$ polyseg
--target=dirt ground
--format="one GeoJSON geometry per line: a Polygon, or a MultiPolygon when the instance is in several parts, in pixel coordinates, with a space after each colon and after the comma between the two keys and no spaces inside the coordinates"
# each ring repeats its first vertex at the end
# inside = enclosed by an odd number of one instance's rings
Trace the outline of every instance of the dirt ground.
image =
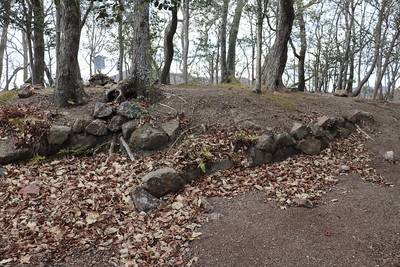
{"type": "MultiPolygon", "coordinates": [[[[192,126],[213,124],[232,125],[250,121],[264,128],[270,127],[288,131],[294,122],[308,123],[321,115],[336,116],[350,115],[354,110],[362,110],[370,113],[375,120],[360,125],[369,138],[366,145],[372,156],[370,166],[376,169],[392,186],[384,187],[362,180],[359,175],[338,176],[338,183],[321,199],[321,203],[313,208],[291,207],[281,210],[276,203],[267,200],[265,193],[255,190],[245,194],[226,198],[214,197],[209,200],[214,207],[214,212],[206,215],[210,219],[198,231],[203,233],[201,238],[194,240],[186,252],[184,266],[241,266],[400,266],[400,184],[399,165],[384,160],[383,154],[390,150],[400,154],[400,104],[390,102],[338,97],[326,94],[292,92],[288,93],[273,93],[269,92],[259,95],[252,93],[251,89],[239,87],[193,86],[171,86],[161,86],[161,101],[150,106],[151,113],[155,120],[162,121],[167,116],[181,116],[190,120],[192,126]]],[[[118,266],[113,260],[115,250],[111,249],[98,252],[91,250],[71,255],[56,263],[50,261],[46,262],[46,256],[40,256],[32,260],[32,265],[20,265],[23,266],[118,266]]],[[[91,102],[84,106],[60,109],[56,124],[71,124],[77,117],[89,117],[95,102],[102,100],[103,88],[87,89],[91,102]]],[[[16,100],[20,103],[31,104],[44,104],[48,109],[55,111],[53,104],[51,91],[39,91],[31,98],[16,100]]]]}

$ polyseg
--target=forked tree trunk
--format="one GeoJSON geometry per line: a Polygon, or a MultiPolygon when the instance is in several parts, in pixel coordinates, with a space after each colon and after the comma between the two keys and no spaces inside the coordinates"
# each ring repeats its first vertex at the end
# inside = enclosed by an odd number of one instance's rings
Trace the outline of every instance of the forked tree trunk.
{"type": "Polygon", "coordinates": [[[290,36],[295,15],[294,13],[293,0],[280,0],[279,3],[278,26],[275,41],[267,58],[266,67],[266,74],[264,82],[265,88],[274,91],[287,89],[283,83],[282,77],[286,65],[288,48],[288,43],[290,36]]]}
{"type": "Polygon", "coordinates": [[[55,90],[55,99],[57,107],[65,107],[72,103],[79,104],[84,104],[87,100],[87,96],[83,89],[83,84],[78,59],[78,55],[81,27],[81,23],[80,0],[64,0],[60,2],[60,24],[62,32],[60,42],[60,51],[57,63],[57,76],[55,90]]]}

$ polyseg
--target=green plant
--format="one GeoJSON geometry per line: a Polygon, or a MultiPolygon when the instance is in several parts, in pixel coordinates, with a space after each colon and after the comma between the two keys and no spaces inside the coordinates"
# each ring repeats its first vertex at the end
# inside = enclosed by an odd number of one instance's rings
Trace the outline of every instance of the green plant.
{"type": "Polygon", "coordinates": [[[76,104],[74,99],[70,98],[67,102],[69,103],[67,104],[74,105],[76,104]]]}
{"type": "Polygon", "coordinates": [[[37,153],[36,153],[30,161],[31,164],[34,165],[36,164],[40,161],[46,159],[46,157],[44,156],[42,156],[37,153]]]}
{"type": "Polygon", "coordinates": [[[19,91],[13,90],[11,91],[7,91],[1,94],[0,95],[0,107],[3,106],[5,106],[9,104],[15,99],[18,92],[19,91]]]}
{"type": "Polygon", "coordinates": [[[71,154],[87,156],[93,154],[94,148],[90,148],[90,146],[88,145],[78,145],[72,148],[65,148],[60,150],[57,154],[71,154]]]}

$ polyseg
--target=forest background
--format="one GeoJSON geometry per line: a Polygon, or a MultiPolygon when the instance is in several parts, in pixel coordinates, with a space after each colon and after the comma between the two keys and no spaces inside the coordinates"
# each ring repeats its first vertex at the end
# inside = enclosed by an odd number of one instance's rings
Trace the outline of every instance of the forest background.
{"type": "MultiPolygon", "coordinates": [[[[42,0],[7,0],[1,2],[0,83],[2,90],[14,89],[30,77],[33,84],[56,85],[56,81],[65,84],[61,70],[57,68],[57,62],[65,65],[60,54],[70,49],[63,45],[70,39],[77,47],[79,58],[73,63],[85,80],[100,71],[119,77],[132,76],[138,60],[138,51],[144,47],[138,41],[137,30],[141,20],[148,20],[148,63],[150,67],[146,82],[209,84],[233,82],[238,81],[256,87],[258,81],[267,89],[297,88],[301,91],[330,92],[345,90],[353,96],[361,96],[366,98],[394,100],[400,76],[400,3],[394,0],[344,1],[311,0],[307,1],[270,1],[262,0],[242,1],[210,1],[206,0],[158,1],[120,0],[109,1],[81,0],[54,1],[42,0]],[[266,82],[271,69],[282,70],[280,86],[273,88],[266,82]],[[97,56],[106,56],[107,68],[103,70],[95,70],[94,61],[97,56]],[[292,23],[287,40],[279,45],[280,33],[292,23]],[[71,22],[77,17],[79,21],[76,28],[62,21],[71,22]],[[68,29],[75,32],[75,37],[67,36],[68,29]],[[283,48],[280,55],[273,52],[279,48],[283,48]]],[[[79,87],[76,82],[68,87],[79,87]]]]}

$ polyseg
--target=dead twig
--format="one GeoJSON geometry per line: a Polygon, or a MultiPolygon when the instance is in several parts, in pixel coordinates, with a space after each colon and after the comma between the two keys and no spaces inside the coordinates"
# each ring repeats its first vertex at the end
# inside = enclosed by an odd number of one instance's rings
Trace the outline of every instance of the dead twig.
{"type": "Polygon", "coordinates": [[[129,158],[130,156],[131,161],[134,161],[135,159],[133,154],[130,148],[129,147],[129,146],[124,139],[123,136],[119,136],[121,137],[119,139],[121,143],[125,149],[128,154],[129,158]]]}
{"type": "Polygon", "coordinates": [[[363,130],[359,127],[361,126],[358,126],[356,123],[355,125],[359,131],[366,135],[367,137],[373,141],[375,140],[363,130]]]}

